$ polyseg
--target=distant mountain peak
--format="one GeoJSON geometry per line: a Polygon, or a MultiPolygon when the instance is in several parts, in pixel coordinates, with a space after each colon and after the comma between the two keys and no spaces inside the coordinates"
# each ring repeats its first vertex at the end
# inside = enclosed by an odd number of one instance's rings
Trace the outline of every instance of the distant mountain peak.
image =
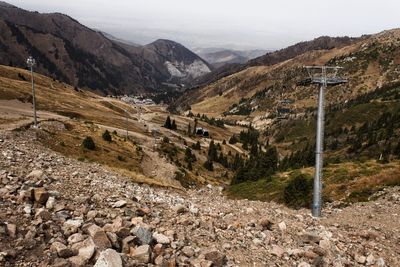
{"type": "Polygon", "coordinates": [[[177,44],[181,45],[180,44],[172,40],[168,39],[158,39],[153,42],[149,44],[151,44],[164,43],[177,44]]]}
{"type": "Polygon", "coordinates": [[[17,8],[17,7],[13,5],[3,1],[0,1],[0,7],[1,7],[16,8],[17,8]]]}
{"type": "Polygon", "coordinates": [[[179,43],[170,40],[160,39],[146,46],[135,45],[87,27],[67,15],[59,13],[48,13],[44,14],[29,11],[15,7],[5,2],[0,2],[0,32],[5,34],[0,35],[0,64],[21,67],[25,66],[26,57],[30,55],[34,56],[38,62],[36,71],[67,83],[106,94],[127,94],[142,93],[186,87],[193,79],[211,71],[207,62],[179,43]]]}

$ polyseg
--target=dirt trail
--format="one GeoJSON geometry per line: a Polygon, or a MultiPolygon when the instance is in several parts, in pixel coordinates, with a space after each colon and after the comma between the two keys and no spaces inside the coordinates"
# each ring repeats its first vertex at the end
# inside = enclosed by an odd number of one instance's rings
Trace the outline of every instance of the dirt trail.
{"type": "MultiPolygon", "coordinates": [[[[33,115],[32,104],[28,103],[24,103],[18,100],[0,100],[0,130],[11,130],[16,129],[34,122],[33,121],[33,115]]],[[[68,120],[69,118],[50,112],[38,110],[37,115],[38,121],[46,120],[51,119],[57,119],[63,121],[68,120]]]]}

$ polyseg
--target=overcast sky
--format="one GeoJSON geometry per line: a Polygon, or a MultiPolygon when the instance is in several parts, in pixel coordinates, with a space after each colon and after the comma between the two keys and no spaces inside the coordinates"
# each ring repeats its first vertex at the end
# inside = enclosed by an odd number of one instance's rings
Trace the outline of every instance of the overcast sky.
{"type": "Polygon", "coordinates": [[[224,46],[234,48],[256,48],[271,49],[282,48],[300,41],[307,40],[323,35],[338,36],[356,36],[379,32],[383,30],[400,27],[400,0],[278,0],[274,1],[264,0],[69,0],[65,1],[57,0],[5,0],[21,8],[43,12],[61,12],[69,15],[87,26],[105,31],[118,37],[142,44],[151,42],[159,38],[171,39],[182,43],[190,48],[224,46]]]}

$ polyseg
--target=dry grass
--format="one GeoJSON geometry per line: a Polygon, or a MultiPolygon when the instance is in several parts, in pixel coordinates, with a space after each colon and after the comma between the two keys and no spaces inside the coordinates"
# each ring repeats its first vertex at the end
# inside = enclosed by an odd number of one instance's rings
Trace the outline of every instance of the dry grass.
{"type": "Polygon", "coordinates": [[[57,124],[64,125],[60,122],[49,121],[51,122],[43,122],[41,127],[46,130],[39,136],[41,142],[46,146],[69,157],[75,158],[80,161],[89,162],[96,162],[115,172],[128,177],[131,177],[134,182],[143,183],[160,186],[179,188],[176,184],[172,183],[167,179],[153,179],[142,174],[141,165],[143,154],[140,146],[120,135],[111,132],[112,142],[103,141],[102,135],[105,130],[92,123],[78,122],[71,121],[67,123],[65,130],[47,129],[46,124],[57,124]],[[82,141],[87,136],[92,137],[96,146],[95,150],[88,150],[82,146],[82,141]]]}
{"type": "MultiPolygon", "coordinates": [[[[153,161],[145,165],[142,157],[145,152],[153,149],[153,139],[149,130],[155,127],[160,130],[159,141],[166,135],[179,149],[176,158],[185,167],[184,156],[185,143],[189,145],[200,141],[202,145],[202,152],[194,152],[198,158],[197,162],[193,164],[193,171],[187,171],[185,179],[191,180],[199,183],[213,183],[218,184],[227,180],[224,176],[225,169],[215,164],[215,172],[208,172],[202,165],[206,159],[206,154],[209,140],[197,137],[188,137],[186,133],[189,122],[194,128],[194,119],[181,116],[170,115],[178,125],[178,131],[172,131],[162,127],[168,114],[163,106],[143,106],[142,117],[145,121],[139,122],[138,114],[135,108],[117,99],[102,97],[90,92],[78,90],[69,85],[55,81],[47,77],[35,74],[37,105],[40,112],[38,113],[41,120],[50,119],[63,120],[68,126],[66,130],[47,129],[40,140],[48,147],[65,155],[84,161],[97,162],[117,172],[130,177],[136,182],[173,187],[177,187],[173,177],[156,177],[152,178],[145,175],[144,166],[153,165],[153,161]],[[92,151],[82,148],[81,143],[86,136],[92,136],[96,145],[96,150],[92,151]],[[105,128],[111,132],[116,131],[119,136],[113,136],[113,142],[109,143],[103,140],[101,136],[105,128]],[[133,142],[124,142],[126,123],[125,110],[129,111],[128,129],[130,137],[133,142]],[[141,152],[139,147],[144,148],[141,152]],[[65,117],[56,116],[57,114],[65,117]]],[[[29,121],[31,114],[31,104],[22,104],[14,99],[27,102],[31,102],[31,92],[30,73],[25,70],[3,66],[0,66],[0,98],[10,105],[9,109],[5,108],[6,112],[13,112],[15,118],[21,117],[18,111],[23,110],[29,121]],[[16,109],[11,111],[11,105],[16,109]],[[25,79],[21,79],[21,74],[25,79]]],[[[221,128],[199,121],[198,127],[207,128],[216,142],[229,139],[233,134],[241,131],[242,127],[231,127],[221,128]]],[[[5,125],[15,122],[16,119],[7,118],[1,118],[0,124],[5,125]]],[[[232,152],[237,153],[235,149],[229,146],[223,146],[224,153],[232,152]]],[[[150,159],[162,164],[158,157],[150,159]]],[[[53,123],[44,121],[43,125],[53,123]]]]}

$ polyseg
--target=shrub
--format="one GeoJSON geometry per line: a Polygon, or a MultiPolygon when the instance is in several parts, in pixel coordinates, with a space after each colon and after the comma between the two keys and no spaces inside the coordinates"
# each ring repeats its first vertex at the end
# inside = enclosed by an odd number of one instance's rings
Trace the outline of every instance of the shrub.
{"type": "Polygon", "coordinates": [[[83,147],[90,150],[95,150],[95,144],[93,140],[90,136],[89,136],[85,138],[82,143],[83,147]]]}
{"type": "Polygon", "coordinates": [[[102,136],[105,141],[110,142],[112,141],[112,138],[110,132],[107,130],[106,129],[102,136]]]}
{"type": "Polygon", "coordinates": [[[197,141],[196,144],[192,144],[192,149],[197,150],[201,150],[201,146],[199,141],[197,141]]]}
{"type": "Polygon", "coordinates": [[[212,160],[207,159],[209,160],[205,161],[203,165],[207,170],[212,171],[213,171],[213,164],[212,160]]]}
{"type": "Polygon", "coordinates": [[[169,116],[168,116],[164,125],[165,128],[171,129],[171,120],[169,116]]]}
{"type": "Polygon", "coordinates": [[[292,178],[284,189],[284,202],[289,206],[294,208],[309,207],[311,202],[312,190],[312,180],[307,177],[307,176],[303,174],[299,174],[292,178]]]}
{"type": "Polygon", "coordinates": [[[229,140],[229,144],[235,144],[239,141],[236,135],[234,134],[229,140]]]}

